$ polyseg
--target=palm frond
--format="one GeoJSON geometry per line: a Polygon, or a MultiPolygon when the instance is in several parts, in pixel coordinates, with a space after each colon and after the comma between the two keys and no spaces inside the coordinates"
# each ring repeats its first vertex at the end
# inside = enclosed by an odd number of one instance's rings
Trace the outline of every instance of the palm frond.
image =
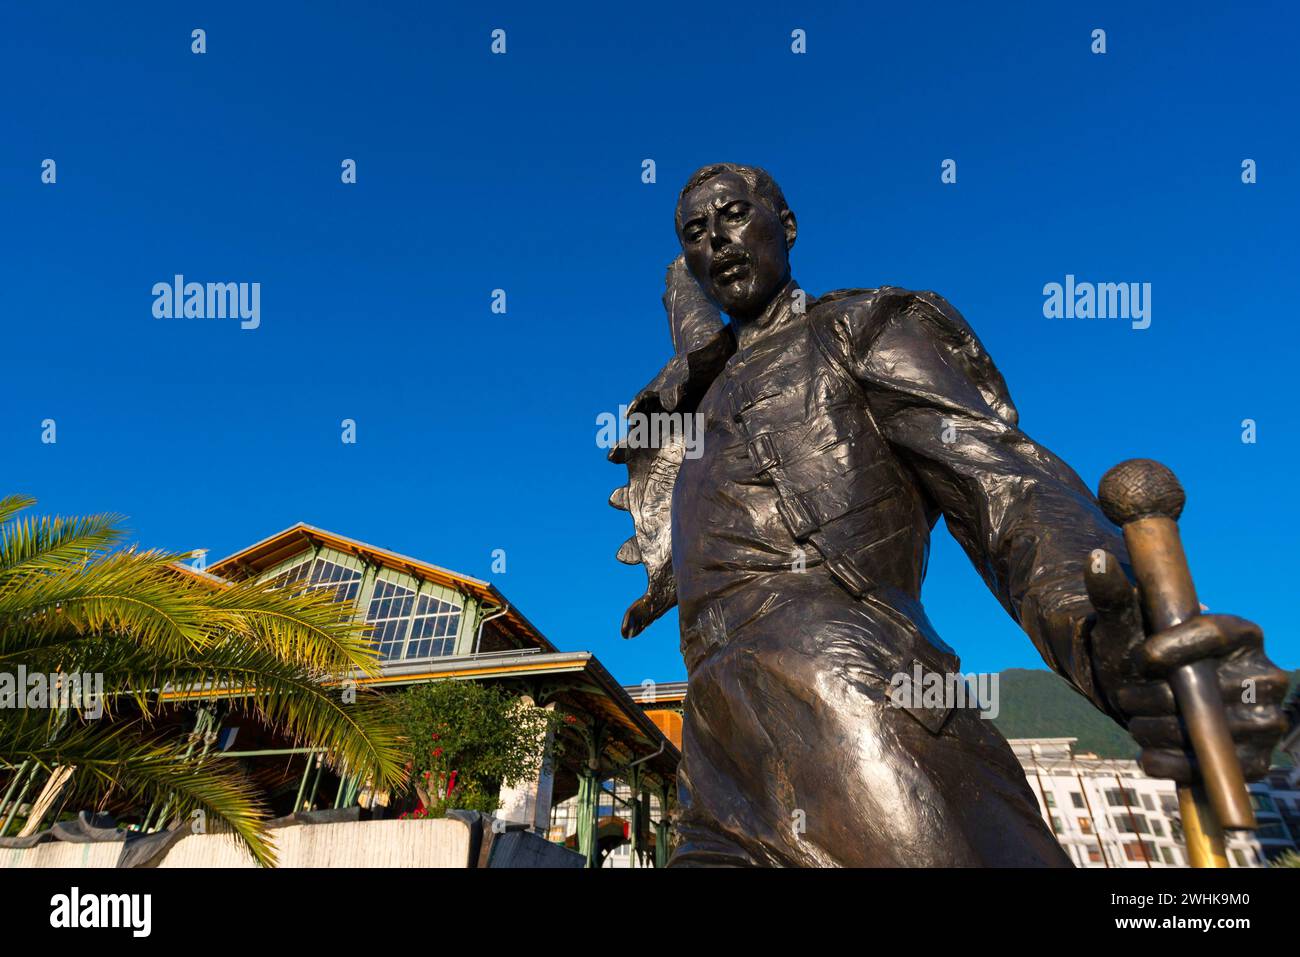
{"type": "Polygon", "coordinates": [[[125,790],[138,800],[174,800],[176,810],[200,807],[230,825],[263,864],[274,859],[264,826],[266,813],[248,782],[220,762],[196,763],[185,756],[182,742],[157,736],[150,723],[188,697],[224,698],[234,711],[248,715],[297,744],[325,749],[330,765],[365,775],[379,787],[395,786],[404,776],[394,723],[373,692],[345,698],[339,682],[377,673],[380,662],[364,627],[326,591],[295,593],[256,582],[225,584],[186,574],[176,567],[182,556],[161,551],[120,547],[119,517],[110,515],[7,521],[33,500],[14,495],[0,500],[0,662],[44,674],[91,674],[101,680],[105,712],[97,722],[59,710],[0,712],[0,761],[15,765],[29,759],[46,768],[76,765],[74,795],[94,801],[125,790]]]}
{"type": "Polygon", "coordinates": [[[0,523],[4,522],[18,512],[36,503],[36,498],[23,495],[10,495],[0,498],[0,523]]]}
{"type": "Polygon", "coordinates": [[[119,543],[124,534],[120,527],[121,517],[110,513],[81,517],[66,518],[58,516],[28,517],[13,519],[0,535],[0,572],[7,587],[12,587],[20,581],[21,574],[40,574],[86,564],[97,554],[119,543]]]}
{"type": "Polygon", "coordinates": [[[264,827],[270,815],[251,785],[230,762],[203,761],[186,753],[183,741],[168,741],[138,722],[118,722],[110,725],[82,724],[52,743],[36,744],[14,756],[19,760],[32,760],[46,770],[61,766],[76,767],[69,784],[69,797],[75,801],[101,802],[114,793],[128,795],[144,804],[167,805],[170,819],[186,819],[197,809],[228,824],[258,862],[268,867],[275,864],[274,849],[264,827]]]}

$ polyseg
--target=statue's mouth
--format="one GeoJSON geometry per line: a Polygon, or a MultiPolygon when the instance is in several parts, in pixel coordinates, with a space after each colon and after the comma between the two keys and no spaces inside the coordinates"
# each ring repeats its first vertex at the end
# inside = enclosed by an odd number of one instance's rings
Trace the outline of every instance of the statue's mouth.
{"type": "Polygon", "coordinates": [[[748,257],[742,254],[729,256],[715,260],[711,268],[711,274],[714,281],[722,285],[728,285],[742,280],[749,276],[750,272],[748,257]]]}

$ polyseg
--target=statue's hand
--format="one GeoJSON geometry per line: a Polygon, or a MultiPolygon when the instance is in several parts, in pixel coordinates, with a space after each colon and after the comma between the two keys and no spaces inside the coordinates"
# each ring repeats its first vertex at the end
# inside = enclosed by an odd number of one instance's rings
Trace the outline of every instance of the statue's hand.
{"type": "MultiPolygon", "coordinates": [[[[631,513],[636,533],[619,548],[618,559],[628,564],[642,564],[647,572],[647,591],[628,608],[622,623],[622,635],[631,639],[677,603],[671,557],[671,501],[675,483],[685,452],[681,434],[674,433],[661,448],[630,448],[623,444],[609,452],[610,461],[627,466],[628,484],[613,491],[609,504],[631,513]]],[[[734,351],[734,340],[716,305],[710,302],[690,273],[681,254],[668,267],[663,298],[675,353],[655,378],[629,405],[628,415],[676,412],[689,395],[700,396],[734,351]]]]}
{"type": "MultiPolygon", "coordinates": [[[[684,454],[680,436],[676,436],[661,448],[631,447],[621,444],[609,453],[612,463],[627,465],[628,484],[615,490],[610,497],[610,505],[631,513],[635,534],[620,546],[617,558],[627,564],[643,564],[647,574],[646,592],[627,609],[621,627],[624,638],[633,638],[676,603],[676,587],[671,565],[671,504],[673,488],[684,454]]],[[[641,392],[629,406],[629,415],[658,411],[673,375],[667,369],[655,383],[641,392]]]]}
{"type": "Polygon", "coordinates": [[[1288,726],[1282,707],[1289,678],[1264,655],[1261,629],[1256,624],[1232,615],[1203,614],[1164,632],[1148,635],[1144,628],[1138,592],[1114,557],[1106,552],[1100,573],[1090,562],[1085,574],[1086,589],[1097,614],[1089,621],[1094,673],[1103,695],[1142,748],[1140,763],[1146,774],[1188,784],[1197,779],[1194,754],[1182,724],[1167,676],[1177,667],[1204,659],[1216,659],[1219,686],[1230,730],[1246,780],[1257,780],[1267,772],[1275,745],[1288,726]]]}

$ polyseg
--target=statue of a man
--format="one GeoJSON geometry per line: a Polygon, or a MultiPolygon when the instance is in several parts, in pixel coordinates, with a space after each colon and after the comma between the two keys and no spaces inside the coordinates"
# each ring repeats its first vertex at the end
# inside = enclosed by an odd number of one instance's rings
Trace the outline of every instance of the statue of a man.
{"type": "Polygon", "coordinates": [[[759,168],[717,163],[694,173],[679,196],[675,224],[683,255],[670,267],[666,300],[676,355],[630,407],[631,414],[699,414],[703,423],[702,455],[686,457],[680,444],[618,448],[611,457],[629,467],[630,483],[610,500],[632,512],[637,532],[619,558],[646,564],[650,587],[629,610],[622,629],[628,638],[677,603],[688,675],[674,865],[896,866],[1069,865],[1069,860],[1041,818],[1021,768],[1000,732],[974,708],[890,697],[894,675],[958,675],[959,659],[935,632],[919,601],[931,530],[940,514],[995,595],[1031,638],[1047,665],[1137,738],[1149,774],[1188,782],[1196,772],[1162,668],[1208,657],[1215,658],[1232,734],[1248,780],[1262,776],[1285,720],[1280,707],[1288,680],[1263,654],[1260,630],[1241,618],[1207,613],[1191,638],[1155,662],[1143,657],[1144,629],[1122,539],[1078,476],[1060,459],[1024,434],[1002,378],[970,326],[940,295],[891,287],[841,290],[813,299],[792,280],[788,255],[797,235],[795,218],[775,180],[759,168]],[[1242,685],[1253,682],[1255,703],[1243,703],[1242,685]]]}

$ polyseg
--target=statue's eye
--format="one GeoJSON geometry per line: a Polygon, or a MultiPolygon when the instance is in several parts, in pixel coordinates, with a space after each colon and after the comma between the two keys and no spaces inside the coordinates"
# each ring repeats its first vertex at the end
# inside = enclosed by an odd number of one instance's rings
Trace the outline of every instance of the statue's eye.
{"type": "Polygon", "coordinates": [[[695,241],[702,237],[704,233],[704,224],[699,219],[686,224],[683,229],[683,235],[690,241],[695,241]]]}
{"type": "Polygon", "coordinates": [[[723,215],[730,222],[740,222],[744,220],[748,214],[750,209],[749,204],[744,202],[735,202],[724,208],[723,215]]]}

